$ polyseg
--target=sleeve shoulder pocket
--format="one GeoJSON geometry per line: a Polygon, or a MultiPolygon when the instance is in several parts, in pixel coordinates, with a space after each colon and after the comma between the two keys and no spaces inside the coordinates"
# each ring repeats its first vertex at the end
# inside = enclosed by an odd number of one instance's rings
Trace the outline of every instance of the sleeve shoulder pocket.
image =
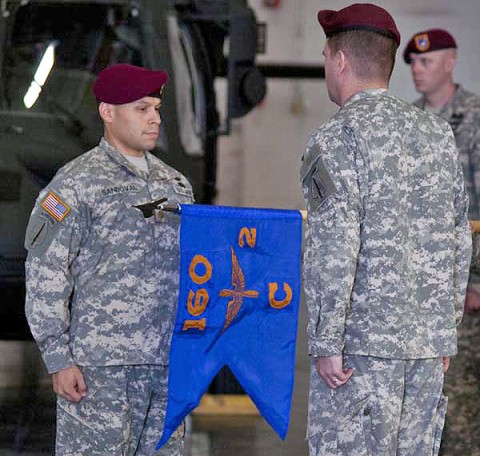
{"type": "Polygon", "coordinates": [[[60,223],[54,222],[40,213],[41,214],[32,214],[28,224],[25,239],[25,248],[30,252],[41,255],[47,250],[55,237],[60,227],[60,223]]]}
{"type": "Polygon", "coordinates": [[[315,211],[321,207],[329,198],[337,192],[337,188],[321,156],[317,156],[314,161],[304,163],[302,167],[302,180],[306,193],[306,197],[311,210],[315,211]]]}

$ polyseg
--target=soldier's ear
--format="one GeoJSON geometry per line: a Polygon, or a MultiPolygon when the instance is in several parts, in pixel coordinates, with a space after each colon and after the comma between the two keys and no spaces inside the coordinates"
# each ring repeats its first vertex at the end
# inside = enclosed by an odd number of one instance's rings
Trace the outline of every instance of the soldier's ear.
{"type": "Polygon", "coordinates": [[[110,104],[101,101],[98,108],[100,116],[104,122],[109,123],[113,122],[114,114],[114,106],[110,104]]]}
{"type": "Polygon", "coordinates": [[[339,75],[344,72],[347,66],[348,60],[345,54],[342,50],[338,50],[335,56],[335,72],[336,70],[338,75],[339,75]]]}
{"type": "Polygon", "coordinates": [[[455,70],[454,69],[456,62],[456,58],[457,52],[456,54],[456,49],[448,49],[444,51],[445,55],[444,60],[444,67],[446,71],[451,73],[455,70]]]}

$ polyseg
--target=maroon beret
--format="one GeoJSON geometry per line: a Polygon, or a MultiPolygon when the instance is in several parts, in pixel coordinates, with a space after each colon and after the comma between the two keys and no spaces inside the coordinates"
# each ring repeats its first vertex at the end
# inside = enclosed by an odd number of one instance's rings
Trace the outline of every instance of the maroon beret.
{"type": "Polygon", "coordinates": [[[408,43],[404,51],[403,56],[406,63],[410,65],[411,61],[410,54],[413,53],[418,54],[438,50],[450,48],[458,48],[455,40],[451,34],[445,30],[441,29],[429,29],[415,34],[408,43]]]}
{"type": "Polygon", "coordinates": [[[156,71],[127,64],[115,64],[106,68],[100,72],[93,86],[93,92],[97,100],[115,105],[133,102],[146,96],[155,94],[160,97],[162,88],[168,82],[168,75],[166,71],[160,70],[156,71]]]}
{"type": "Polygon", "coordinates": [[[349,6],[338,11],[328,10],[320,10],[318,13],[318,19],[327,37],[329,37],[341,32],[360,29],[379,33],[395,40],[398,46],[400,43],[400,34],[394,21],[391,15],[384,9],[375,5],[367,3],[363,4],[357,3],[349,6]]]}

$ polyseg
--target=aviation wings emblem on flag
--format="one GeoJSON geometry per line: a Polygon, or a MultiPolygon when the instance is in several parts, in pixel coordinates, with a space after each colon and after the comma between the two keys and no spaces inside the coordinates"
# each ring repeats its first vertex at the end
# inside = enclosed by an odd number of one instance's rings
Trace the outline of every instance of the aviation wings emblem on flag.
{"type": "Polygon", "coordinates": [[[222,332],[226,330],[241,308],[244,297],[255,298],[259,296],[259,291],[249,290],[245,290],[245,281],[244,274],[240,266],[237,258],[233,249],[231,247],[232,261],[232,285],[235,289],[222,289],[218,295],[222,297],[232,297],[228,304],[225,323],[222,332]]]}

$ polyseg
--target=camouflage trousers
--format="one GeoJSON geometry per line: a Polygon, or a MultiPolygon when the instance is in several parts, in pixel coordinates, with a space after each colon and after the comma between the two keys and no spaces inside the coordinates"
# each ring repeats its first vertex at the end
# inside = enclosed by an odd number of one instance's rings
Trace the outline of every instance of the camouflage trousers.
{"type": "Polygon", "coordinates": [[[465,314],[458,333],[459,348],[457,356],[452,358],[450,368],[446,376],[444,390],[449,399],[449,409],[447,415],[445,431],[442,443],[442,456],[480,456],[480,313],[478,312],[474,315],[465,314]]]}
{"type": "Polygon", "coordinates": [[[439,449],[447,402],[442,395],[443,373],[443,364],[441,358],[418,360],[401,360],[349,355],[344,355],[344,368],[354,367],[354,374],[346,384],[336,389],[330,389],[319,376],[312,359],[308,422],[309,456],[437,456],[439,449]]]}
{"type": "Polygon", "coordinates": [[[57,416],[56,455],[61,456],[181,456],[183,452],[183,444],[184,430],[182,425],[159,451],[155,451],[155,446],[161,435],[166,409],[168,368],[164,366],[142,366],[81,367],[88,390],[87,396],[78,405],[61,397],[57,397],[57,416]]]}

